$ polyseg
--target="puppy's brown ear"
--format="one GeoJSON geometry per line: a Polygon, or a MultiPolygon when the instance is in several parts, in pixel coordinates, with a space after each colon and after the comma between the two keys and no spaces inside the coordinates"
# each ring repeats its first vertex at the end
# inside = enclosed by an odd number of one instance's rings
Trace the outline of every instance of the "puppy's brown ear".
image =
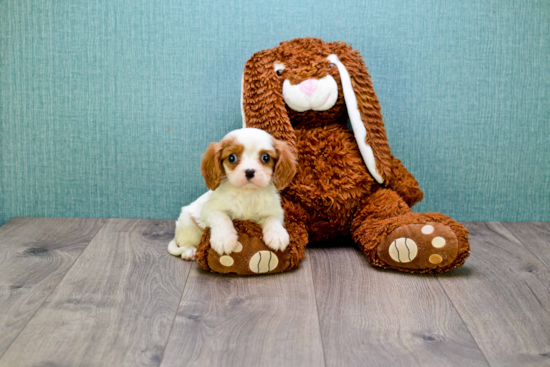
{"type": "Polygon", "coordinates": [[[273,182],[275,186],[278,190],[282,190],[288,186],[294,177],[297,171],[297,161],[296,157],[290,147],[286,142],[279,140],[274,139],[274,146],[276,151],[278,155],[274,169],[273,176],[273,182]]]}
{"type": "Polygon", "coordinates": [[[330,44],[334,52],[327,58],[337,66],[339,71],[348,114],[357,142],[366,165],[372,176],[380,183],[387,183],[391,176],[391,158],[390,149],[386,135],[379,102],[374,91],[369,73],[360,54],[350,46],[345,43],[336,42],[330,44]]]}
{"type": "Polygon", "coordinates": [[[201,168],[201,172],[205,180],[207,186],[210,190],[214,190],[221,184],[222,178],[224,173],[221,160],[222,150],[222,144],[215,142],[210,144],[205,152],[202,157],[201,168]]]}
{"type": "Polygon", "coordinates": [[[282,60],[277,60],[276,55],[277,48],[261,51],[255,54],[246,62],[243,75],[242,96],[242,105],[244,122],[246,127],[258,128],[267,132],[277,139],[285,141],[289,144],[293,151],[295,151],[295,134],[287,113],[282,91],[282,86],[283,80],[276,74],[274,63],[282,60]]]}

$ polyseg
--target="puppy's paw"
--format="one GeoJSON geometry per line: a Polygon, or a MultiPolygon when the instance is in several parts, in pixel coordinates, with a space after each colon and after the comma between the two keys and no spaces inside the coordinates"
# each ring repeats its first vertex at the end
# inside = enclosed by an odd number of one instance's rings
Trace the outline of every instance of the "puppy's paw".
{"type": "Polygon", "coordinates": [[[185,249],[185,251],[181,254],[181,258],[184,260],[195,260],[195,258],[196,248],[192,247],[189,247],[185,249]]]}
{"type": "Polygon", "coordinates": [[[263,230],[263,240],[266,245],[271,249],[275,251],[284,251],[289,244],[289,234],[282,225],[272,225],[266,226],[263,230]]]}
{"type": "Polygon", "coordinates": [[[176,240],[173,240],[169,243],[168,248],[168,252],[172,255],[177,256],[181,256],[182,259],[187,260],[194,260],[196,250],[196,246],[185,246],[179,247],[176,242],[176,240]]]}
{"type": "Polygon", "coordinates": [[[216,230],[212,229],[211,232],[210,242],[211,248],[215,251],[220,255],[226,254],[228,255],[236,249],[238,245],[238,235],[234,228],[232,231],[226,230],[216,230]]]}

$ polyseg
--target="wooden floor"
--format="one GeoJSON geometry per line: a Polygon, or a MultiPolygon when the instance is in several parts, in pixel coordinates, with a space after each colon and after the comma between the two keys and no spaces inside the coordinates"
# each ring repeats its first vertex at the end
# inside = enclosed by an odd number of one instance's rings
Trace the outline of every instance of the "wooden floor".
{"type": "Polygon", "coordinates": [[[0,228],[0,366],[352,366],[550,366],[550,223],[464,223],[470,231],[472,254],[463,267],[442,275],[413,275],[377,269],[370,265],[360,251],[353,246],[308,248],[307,257],[296,272],[253,277],[222,276],[205,272],[196,264],[168,255],[166,247],[174,232],[174,220],[14,218],[0,228]]]}

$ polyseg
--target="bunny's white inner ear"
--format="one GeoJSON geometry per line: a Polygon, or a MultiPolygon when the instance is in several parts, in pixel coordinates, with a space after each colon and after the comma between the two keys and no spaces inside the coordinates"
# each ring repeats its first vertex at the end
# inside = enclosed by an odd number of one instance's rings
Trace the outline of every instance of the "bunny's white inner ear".
{"type": "Polygon", "coordinates": [[[340,75],[344,97],[348,114],[357,143],[364,161],[369,171],[373,177],[378,183],[383,184],[384,180],[381,175],[377,172],[374,154],[371,146],[366,143],[367,131],[361,119],[361,116],[357,106],[357,102],[349,74],[344,66],[335,54],[332,54],[327,57],[329,61],[337,66],[340,75]]]}
{"type": "Polygon", "coordinates": [[[246,128],[246,122],[244,110],[244,72],[241,79],[241,89],[240,102],[242,118],[242,127],[245,128],[246,128]]]}

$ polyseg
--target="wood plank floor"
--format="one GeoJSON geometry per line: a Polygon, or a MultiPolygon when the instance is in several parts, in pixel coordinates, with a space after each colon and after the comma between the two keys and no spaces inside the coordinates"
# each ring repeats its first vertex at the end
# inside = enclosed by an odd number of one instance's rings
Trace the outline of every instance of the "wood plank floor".
{"type": "Polygon", "coordinates": [[[195,264],[169,255],[165,248],[173,235],[174,220],[15,218],[0,228],[0,366],[404,366],[550,366],[550,223],[464,223],[470,230],[472,254],[463,267],[441,275],[411,275],[372,267],[358,249],[351,244],[308,248],[308,255],[298,270],[289,273],[252,277],[224,276],[205,272],[195,264]]]}

